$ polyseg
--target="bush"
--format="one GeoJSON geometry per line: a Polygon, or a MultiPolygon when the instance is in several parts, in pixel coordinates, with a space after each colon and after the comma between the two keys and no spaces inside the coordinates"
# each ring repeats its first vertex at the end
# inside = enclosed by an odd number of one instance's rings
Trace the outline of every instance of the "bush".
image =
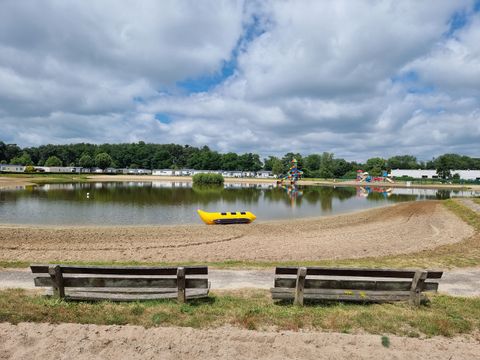
{"type": "Polygon", "coordinates": [[[223,175],[219,174],[209,173],[205,173],[203,174],[197,174],[192,177],[193,183],[195,185],[223,185],[224,181],[223,175]]]}

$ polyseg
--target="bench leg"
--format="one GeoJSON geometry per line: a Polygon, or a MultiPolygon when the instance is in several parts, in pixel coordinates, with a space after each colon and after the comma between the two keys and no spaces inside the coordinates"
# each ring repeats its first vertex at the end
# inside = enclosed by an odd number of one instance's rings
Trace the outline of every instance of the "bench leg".
{"type": "Polygon", "coordinates": [[[410,296],[409,303],[414,306],[419,306],[421,302],[421,292],[424,288],[424,284],[427,277],[427,272],[425,271],[416,271],[414,277],[413,276],[410,292],[410,296]]]}
{"type": "Polygon", "coordinates": [[[185,277],[185,269],[184,267],[180,267],[178,268],[177,269],[177,282],[178,294],[177,299],[179,303],[185,303],[186,299],[185,282],[186,284],[185,277]]]}
{"type": "Polygon", "coordinates": [[[58,265],[51,265],[53,266],[49,266],[48,272],[52,280],[53,286],[53,292],[56,297],[63,299],[65,296],[64,284],[62,270],[60,266],[58,265]]]}
{"type": "Polygon", "coordinates": [[[295,291],[294,305],[303,306],[304,301],[304,292],[305,280],[307,269],[304,267],[300,267],[297,272],[296,286],[295,291]]]}

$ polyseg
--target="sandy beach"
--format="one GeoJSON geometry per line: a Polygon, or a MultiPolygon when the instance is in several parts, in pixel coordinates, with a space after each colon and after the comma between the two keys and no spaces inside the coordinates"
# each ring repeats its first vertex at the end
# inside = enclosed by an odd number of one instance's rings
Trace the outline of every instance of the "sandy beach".
{"type": "Polygon", "coordinates": [[[476,335],[458,338],[437,337],[428,339],[423,339],[389,336],[390,344],[388,348],[381,345],[381,335],[325,333],[317,332],[263,331],[251,331],[228,327],[205,330],[198,330],[190,328],[146,328],[135,326],[107,326],[72,324],[41,324],[21,323],[17,325],[2,323],[0,327],[0,359],[31,359],[35,358],[50,359],[145,359],[310,359],[369,359],[373,360],[396,359],[448,360],[455,359],[469,360],[477,359],[480,351],[480,336],[476,335]]]}
{"type": "Polygon", "coordinates": [[[438,201],[423,201],[397,204],[392,206],[337,216],[297,220],[262,222],[245,225],[217,226],[197,225],[155,226],[108,226],[102,227],[14,225],[6,224],[0,225],[0,260],[48,261],[163,261],[167,262],[192,261],[203,262],[233,260],[272,261],[335,259],[356,258],[409,253],[459,241],[473,234],[473,229],[450,212],[438,201]]]}

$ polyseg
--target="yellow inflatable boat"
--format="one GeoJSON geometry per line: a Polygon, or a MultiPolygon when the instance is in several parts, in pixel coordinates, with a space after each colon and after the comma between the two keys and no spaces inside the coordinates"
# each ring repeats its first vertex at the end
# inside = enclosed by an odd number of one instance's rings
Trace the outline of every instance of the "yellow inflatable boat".
{"type": "Polygon", "coordinates": [[[235,212],[206,212],[199,209],[197,211],[200,217],[206,224],[210,225],[219,224],[223,225],[232,224],[247,224],[254,221],[257,217],[252,213],[247,211],[235,212]]]}

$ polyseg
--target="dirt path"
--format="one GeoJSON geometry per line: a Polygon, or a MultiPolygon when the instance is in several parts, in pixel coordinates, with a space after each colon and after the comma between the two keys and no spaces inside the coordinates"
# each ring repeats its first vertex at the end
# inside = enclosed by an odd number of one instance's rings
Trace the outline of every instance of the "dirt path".
{"type": "MultiPolygon", "coordinates": [[[[274,276],[274,269],[260,270],[225,270],[209,269],[209,279],[212,285],[211,290],[228,290],[248,288],[268,289],[273,286],[274,276]]],[[[457,269],[446,271],[440,281],[439,292],[442,293],[455,296],[480,296],[480,268],[468,268],[466,269],[457,269]]],[[[4,269],[0,271],[0,289],[5,288],[15,288],[34,289],[33,276],[29,269],[4,269]]]]}
{"type": "Polygon", "coordinates": [[[271,261],[336,259],[370,257],[410,253],[460,241],[473,234],[473,229],[458,218],[437,201],[423,201],[410,203],[403,203],[388,207],[337,216],[286,221],[261,222],[248,225],[214,226],[194,225],[137,227],[133,226],[87,227],[67,227],[15,225],[0,225],[0,260],[53,261],[163,261],[169,262],[186,261],[202,261],[209,262],[231,260],[271,261]]]}
{"type": "Polygon", "coordinates": [[[458,201],[463,205],[480,214],[480,204],[479,204],[475,202],[471,199],[462,198],[457,200],[458,201]]]}
{"type": "Polygon", "coordinates": [[[464,360],[477,359],[480,352],[480,337],[416,339],[390,336],[390,348],[382,347],[380,335],[359,335],[313,332],[293,332],[251,331],[227,327],[208,330],[199,330],[188,328],[155,328],[147,329],[136,326],[107,326],[72,324],[42,324],[22,323],[15,325],[2,323],[0,327],[0,359],[116,359],[263,359],[271,360],[276,359],[363,359],[378,360],[382,359],[464,360]]]}

